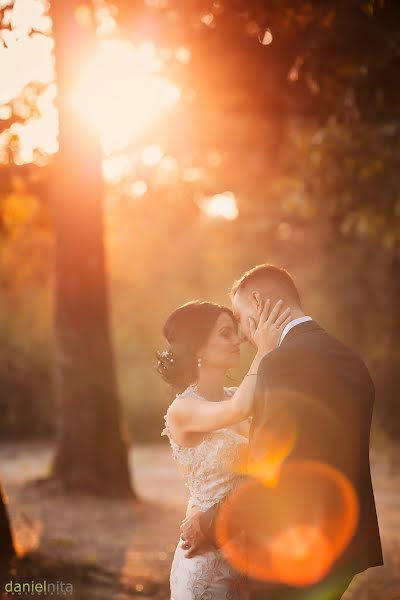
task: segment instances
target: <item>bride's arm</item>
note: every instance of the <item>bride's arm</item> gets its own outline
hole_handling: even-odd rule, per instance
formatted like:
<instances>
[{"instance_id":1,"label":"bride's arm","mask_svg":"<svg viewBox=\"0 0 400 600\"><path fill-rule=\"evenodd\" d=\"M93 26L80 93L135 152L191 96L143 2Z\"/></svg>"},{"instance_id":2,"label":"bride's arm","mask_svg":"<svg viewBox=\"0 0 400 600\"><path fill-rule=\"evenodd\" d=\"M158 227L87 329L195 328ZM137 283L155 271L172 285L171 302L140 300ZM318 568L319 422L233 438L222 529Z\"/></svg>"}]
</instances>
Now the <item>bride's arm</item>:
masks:
<instances>
[{"instance_id":1,"label":"bride's arm","mask_svg":"<svg viewBox=\"0 0 400 600\"><path fill-rule=\"evenodd\" d=\"M282 303L278 301L268 317L269 303L267 302L260 317L260 321L253 334L257 337L258 349L247 374L231 398L220 402L209 402L193 397L177 397L171 405L168 412L170 422L183 433L196 432L206 432L233 425L247 418L251 414L258 368L263 357L277 346L282 331L289 318L290 312L288 308L279 315Z\"/></svg>"},{"instance_id":2,"label":"bride's arm","mask_svg":"<svg viewBox=\"0 0 400 600\"><path fill-rule=\"evenodd\" d=\"M253 371L249 370L249 374L245 377L235 393L230 399L217 402L209 402L193 397L188 396L184 397L177 397L171 405L168 411L168 416L171 423L182 431L187 432L205 432L236 424L248 417L251 412L256 380L256 375L259 363L262 357L257 354L252 364Z\"/></svg>"}]
</instances>

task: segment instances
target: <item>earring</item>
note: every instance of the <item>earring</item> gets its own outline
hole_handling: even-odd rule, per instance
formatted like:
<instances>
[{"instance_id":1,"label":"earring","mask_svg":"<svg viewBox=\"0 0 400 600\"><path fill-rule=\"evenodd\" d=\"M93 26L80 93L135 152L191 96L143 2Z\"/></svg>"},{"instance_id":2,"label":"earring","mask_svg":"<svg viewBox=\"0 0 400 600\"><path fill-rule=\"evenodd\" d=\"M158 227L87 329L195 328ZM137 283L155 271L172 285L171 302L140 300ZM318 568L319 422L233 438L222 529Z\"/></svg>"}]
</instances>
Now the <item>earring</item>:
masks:
<instances>
[{"instance_id":1,"label":"earring","mask_svg":"<svg viewBox=\"0 0 400 600\"><path fill-rule=\"evenodd\" d=\"M198 368L201 368L202 366L202 359L203 358L199 357L198 356L197 363Z\"/></svg>"}]
</instances>

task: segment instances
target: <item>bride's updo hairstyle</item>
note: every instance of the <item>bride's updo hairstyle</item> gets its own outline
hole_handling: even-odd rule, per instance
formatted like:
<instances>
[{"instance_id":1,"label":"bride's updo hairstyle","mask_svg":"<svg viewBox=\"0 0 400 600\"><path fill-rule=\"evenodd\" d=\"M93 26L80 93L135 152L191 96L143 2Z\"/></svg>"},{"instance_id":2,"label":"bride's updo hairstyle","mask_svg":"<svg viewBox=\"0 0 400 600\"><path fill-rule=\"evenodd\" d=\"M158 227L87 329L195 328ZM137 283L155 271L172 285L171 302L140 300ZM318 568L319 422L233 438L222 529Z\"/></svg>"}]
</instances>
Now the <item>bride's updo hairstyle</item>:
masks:
<instances>
[{"instance_id":1,"label":"bride's updo hairstyle","mask_svg":"<svg viewBox=\"0 0 400 600\"><path fill-rule=\"evenodd\" d=\"M233 318L233 312L225 306L210 302L191 301L179 307L173 311L164 324L163 333L169 344L168 350L161 352L157 352L158 364L157 370L165 381L178 391L182 391L190 384L195 382L197 378L198 363L197 352L207 340L219 315L225 312Z\"/></svg>"}]
</instances>

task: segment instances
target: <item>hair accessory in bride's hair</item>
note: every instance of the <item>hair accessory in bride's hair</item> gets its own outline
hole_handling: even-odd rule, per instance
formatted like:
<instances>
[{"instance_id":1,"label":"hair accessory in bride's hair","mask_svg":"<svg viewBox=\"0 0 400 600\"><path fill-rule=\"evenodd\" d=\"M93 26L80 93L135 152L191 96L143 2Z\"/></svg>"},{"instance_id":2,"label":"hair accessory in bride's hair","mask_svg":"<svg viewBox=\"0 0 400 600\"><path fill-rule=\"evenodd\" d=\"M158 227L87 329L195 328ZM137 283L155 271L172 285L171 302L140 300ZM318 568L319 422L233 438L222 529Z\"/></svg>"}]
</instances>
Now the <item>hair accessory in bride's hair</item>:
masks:
<instances>
[{"instance_id":1,"label":"hair accessory in bride's hair","mask_svg":"<svg viewBox=\"0 0 400 600\"><path fill-rule=\"evenodd\" d=\"M168 367L167 363L173 363L174 359L173 354L171 350L166 350L168 351L158 352L156 353L158 360L158 368L164 370Z\"/></svg>"},{"instance_id":2,"label":"hair accessory in bride's hair","mask_svg":"<svg viewBox=\"0 0 400 600\"><path fill-rule=\"evenodd\" d=\"M157 358L158 362L157 366L157 370L163 378L167 383L172 383L176 374L177 369L179 366L179 361L173 351L170 349L165 351L160 351L156 353Z\"/></svg>"},{"instance_id":3,"label":"hair accessory in bride's hair","mask_svg":"<svg viewBox=\"0 0 400 600\"><path fill-rule=\"evenodd\" d=\"M158 361L157 370L163 377L168 379L168 374L174 366L174 353L170 350L158 352L156 354Z\"/></svg>"},{"instance_id":4,"label":"hair accessory in bride's hair","mask_svg":"<svg viewBox=\"0 0 400 600\"><path fill-rule=\"evenodd\" d=\"M165 381L171 385L174 389L182 391L190 384L196 381L198 377L198 369L203 365L200 357L198 361L197 353L207 340L219 315L224 312L233 317L232 311L226 307L209 302L192 301L180 306L172 312L164 324L163 333L169 345L169 350L157 352L158 365L157 370Z\"/></svg>"}]
</instances>

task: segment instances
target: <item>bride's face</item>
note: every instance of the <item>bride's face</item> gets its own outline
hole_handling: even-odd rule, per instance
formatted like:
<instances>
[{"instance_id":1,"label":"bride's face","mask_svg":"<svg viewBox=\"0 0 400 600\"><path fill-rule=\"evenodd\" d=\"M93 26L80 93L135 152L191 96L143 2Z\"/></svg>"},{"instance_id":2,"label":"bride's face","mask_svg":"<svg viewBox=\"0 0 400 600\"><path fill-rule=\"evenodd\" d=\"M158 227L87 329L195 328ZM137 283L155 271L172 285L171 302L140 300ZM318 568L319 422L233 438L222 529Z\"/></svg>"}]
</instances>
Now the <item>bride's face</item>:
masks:
<instances>
[{"instance_id":1,"label":"bride's face","mask_svg":"<svg viewBox=\"0 0 400 600\"><path fill-rule=\"evenodd\" d=\"M240 346L241 340L238 334L238 328L236 323L228 313L223 312L219 315L208 339L205 345L198 354L201 356L203 367L209 367L227 370L238 365L240 361Z\"/></svg>"}]
</instances>

